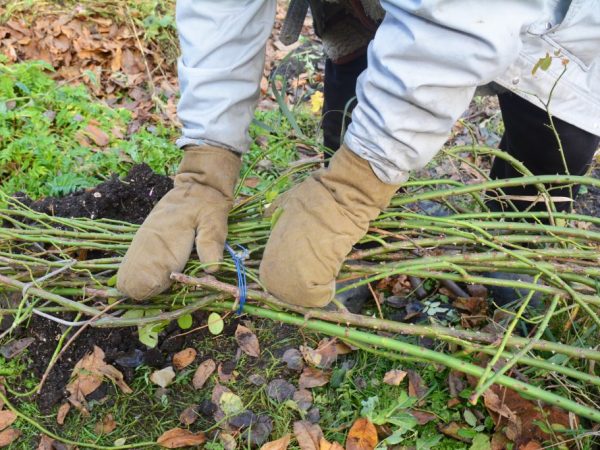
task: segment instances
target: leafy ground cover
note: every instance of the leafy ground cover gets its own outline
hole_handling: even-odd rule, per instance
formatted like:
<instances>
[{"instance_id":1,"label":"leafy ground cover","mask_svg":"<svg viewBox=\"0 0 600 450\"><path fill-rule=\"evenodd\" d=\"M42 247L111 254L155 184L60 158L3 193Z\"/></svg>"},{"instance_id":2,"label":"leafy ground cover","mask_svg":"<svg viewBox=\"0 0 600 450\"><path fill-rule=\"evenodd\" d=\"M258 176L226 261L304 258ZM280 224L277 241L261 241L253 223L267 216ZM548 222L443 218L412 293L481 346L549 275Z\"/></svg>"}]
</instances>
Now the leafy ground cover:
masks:
<instances>
[{"instance_id":1,"label":"leafy ground cover","mask_svg":"<svg viewBox=\"0 0 600 450\"><path fill-rule=\"evenodd\" d=\"M269 320L219 311L217 318L202 310L171 320L138 327L80 329L69 322L82 322L83 316L44 303L32 293L33 304L27 306L21 289L0 290L0 374L8 403L0 408L0 446L17 449L86 448L154 448L189 443L214 450L268 446L267 450L349 448L483 449L594 448L598 424L496 386L474 405L469 402L478 380L440 365L397 353L392 358L382 350ZM45 63L4 61L0 67L0 177L3 194L21 192L40 201L31 207L52 214L118 219L139 223L170 183L158 174L173 174L179 155L172 143L176 130L164 81L174 86L170 63L158 64L144 49L159 49L174 36L169 7L150 2L130 5L122 23L131 32L130 16L138 34L122 34L121 56L129 50L137 63L116 67L117 48L107 48L106 38L87 50L96 56L60 56ZM306 48L279 49L273 41L268 45L272 60L280 60L292 49L299 55L293 64L286 60L262 100L251 130L254 144L245 159L236 217L241 221L254 196L275 197L323 156L318 143L318 59L308 41ZM495 309L482 289L463 297L432 278L422 282L426 295L420 299L408 276L395 274L371 284L378 301L368 300L361 311L367 316L480 330L490 323L507 323L518 308ZM91 265L68 276L53 276L53 291L66 296L81 278L92 272L99 289L109 289L115 261L134 227L108 222L106 226L124 226L116 240L106 239L115 252L79 244L44 243L54 224L34 243L6 227L1 237L2 275L15 273L18 280L27 281L40 276L35 267L4 262L23 253L35 258L65 256ZM543 350L534 356L552 364L589 375L582 380L536 367L516 366L510 374L595 408L599 402L596 363ZM478 100L456 128L452 144L495 143L502 127L497 110L488 101ZM592 349L597 347L597 326L582 316L570 326L570 309L565 305L549 325L544 338ZM442 157L422 175L463 182L456 166L481 183L469 164L486 165L489 155L471 155L459 160ZM415 335L402 341L464 357L465 362L486 364L484 349ZM86 2L63 22L78 21L110 30L118 1L101 8ZM23 53L28 29L11 23L9 38L17 56ZM152 318L159 306L125 306L122 318ZM37 23L48 14L31 17L24 13L30 3L16 4L2 16ZM162 304L160 314L185 305L187 290ZM239 243L259 247L264 236L259 225L255 235L251 229ZM67 322L61 324L30 314L32 305ZM87 221L74 226L59 224L57 236L87 229ZM3 209L3 226L20 221ZM396 239L373 231L366 240ZM540 314L525 315L525 323L539 324ZM145 199L129 217L132 200ZM149 163L156 176L134 164ZM77 67L76 84L65 74ZM108 308L112 303L97 297L96 304ZM144 60L158 78L148 77ZM121 73L132 82L117 84ZM72 193L64 198L48 199L42 197ZM473 201L462 197L458 199L468 207ZM67 27L52 37L66 36ZM2 196L0 205L6 209L7 197ZM424 236L407 233L414 241ZM43 378L41 394L35 394Z\"/></svg>"}]
</instances>

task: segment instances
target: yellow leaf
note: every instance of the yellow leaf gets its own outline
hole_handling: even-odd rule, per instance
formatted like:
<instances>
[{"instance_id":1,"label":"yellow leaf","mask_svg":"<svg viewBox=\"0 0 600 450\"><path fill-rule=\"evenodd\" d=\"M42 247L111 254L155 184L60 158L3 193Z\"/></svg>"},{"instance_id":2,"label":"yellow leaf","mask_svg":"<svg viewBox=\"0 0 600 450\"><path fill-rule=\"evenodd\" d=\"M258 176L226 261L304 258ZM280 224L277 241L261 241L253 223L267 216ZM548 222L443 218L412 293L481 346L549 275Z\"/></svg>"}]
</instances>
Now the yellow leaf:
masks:
<instances>
[{"instance_id":1,"label":"yellow leaf","mask_svg":"<svg viewBox=\"0 0 600 450\"><path fill-rule=\"evenodd\" d=\"M311 105L311 111L314 113L319 113L321 110L323 106L324 102L324 97L322 92L318 91L315 92L315 93L311 95L310 99Z\"/></svg>"}]
</instances>

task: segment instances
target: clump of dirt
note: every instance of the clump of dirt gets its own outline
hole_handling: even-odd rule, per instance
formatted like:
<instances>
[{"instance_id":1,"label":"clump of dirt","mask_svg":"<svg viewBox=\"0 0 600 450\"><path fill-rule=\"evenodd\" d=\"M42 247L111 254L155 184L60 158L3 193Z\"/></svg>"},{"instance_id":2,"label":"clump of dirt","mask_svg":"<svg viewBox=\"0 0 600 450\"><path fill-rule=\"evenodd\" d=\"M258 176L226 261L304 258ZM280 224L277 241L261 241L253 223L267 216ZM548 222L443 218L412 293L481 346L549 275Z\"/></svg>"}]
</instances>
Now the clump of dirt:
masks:
<instances>
[{"instance_id":1,"label":"clump of dirt","mask_svg":"<svg viewBox=\"0 0 600 450\"><path fill-rule=\"evenodd\" d=\"M59 198L51 197L34 202L29 206L34 210L48 214L63 217L87 217L93 219L105 218L124 221L132 223L142 223L153 207L173 186L173 182L169 177L156 174L145 164L133 166L127 176L122 179L115 175L111 179L100 184L97 187Z\"/></svg>"},{"instance_id":2,"label":"clump of dirt","mask_svg":"<svg viewBox=\"0 0 600 450\"><path fill-rule=\"evenodd\" d=\"M576 201L575 210L579 213L595 217L600 217L600 188L591 186L586 188L586 192L579 195ZM597 167L592 171L591 176L600 180L600 167Z\"/></svg>"}]
</instances>

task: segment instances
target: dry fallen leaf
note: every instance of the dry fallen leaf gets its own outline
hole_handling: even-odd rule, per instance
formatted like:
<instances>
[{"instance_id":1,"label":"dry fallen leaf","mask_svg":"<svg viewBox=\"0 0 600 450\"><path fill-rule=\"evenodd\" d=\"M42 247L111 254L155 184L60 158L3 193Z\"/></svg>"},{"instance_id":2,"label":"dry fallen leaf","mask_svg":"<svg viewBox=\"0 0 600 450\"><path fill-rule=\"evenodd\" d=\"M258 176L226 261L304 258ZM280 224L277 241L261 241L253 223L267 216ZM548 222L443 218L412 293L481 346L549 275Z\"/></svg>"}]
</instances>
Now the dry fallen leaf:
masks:
<instances>
[{"instance_id":1,"label":"dry fallen leaf","mask_svg":"<svg viewBox=\"0 0 600 450\"><path fill-rule=\"evenodd\" d=\"M101 129L95 125L90 123L86 126L85 131L86 135L90 137L94 142L97 146L103 147L107 145L110 141L108 134Z\"/></svg>"},{"instance_id":2,"label":"dry fallen leaf","mask_svg":"<svg viewBox=\"0 0 600 450\"><path fill-rule=\"evenodd\" d=\"M17 417L16 414L11 411L5 410L7 411L0 411L0 431L3 430L9 426L15 421Z\"/></svg>"},{"instance_id":3,"label":"dry fallen leaf","mask_svg":"<svg viewBox=\"0 0 600 450\"><path fill-rule=\"evenodd\" d=\"M195 389L201 389L204 385L208 379L214 372L216 368L216 364L211 358L202 362L196 370L193 378L192 383Z\"/></svg>"},{"instance_id":4,"label":"dry fallen leaf","mask_svg":"<svg viewBox=\"0 0 600 450\"><path fill-rule=\"evenodd\" d=\"M120 388L122 392L127 394L132 392L131 388L125 383L121 372L117 369L104 361L104 351L97 346L94 346L93 352L84 356L75 366L72 373L72 380L67 386L67 390L70 394L69 401L85 415L89 414L86 407L85 397L96 390L102 383L105 377L114 382Z\"/></svg>"},{"instance_id":5,"label":"dry fallen leaf","mask_svg":"<svg viewBox=\"0 0 600 450\"><path fill-rule=\"evenodd\" d=\"M9 428L2 431L0 431L0 447L4 447L9 445L12 443L21 436L21 431L17 429L13 428Z\"/></svg>"},{"instance_id":6,"label":"dry fallen leaf","mask_svg":"<svg viewBox=\"0 0 600 450\"><path fill-rule=\"evenodd\" d=\"M346 450L373 450L376 446L378 442L377 430L373 424L367 418L359 418L354 423L349 431L346 443Z\"/></svg>"},{"instance_id":7,"label":"dry fallen leaf","mask_svg":"<svg viewBox=\"0 0 600 450\"><path fill-rule=\"evenodd\" d=\"M197 354L196 350L192 348L187 348L176 353L173 357L173 365L175 369L180 370L190 365L194 360Z\"/></svg>"},{"instance_id":8,"label":"dry fallen leaf","mask_svg":"<svg viewBox=\"0 0 600 450\"><path fill-rule=\"evenodd\" d=\"M220 433L219 434L219 439L224 449L225 450L235 450L237 447L237 442L234 436L228 433L222 432Z\"/></svg>"},{"instance_id":9,"label":"dry fallen leaf","mask_svg":"<svg viewBox=\"0 0 600 450\"><path fill-rule=\"evenodd\" d=\"M179 420L183 425L188 426L192 424L197 420L198 416L196 412L195 408L190 406L190 407L185 408L182 412L179 417Z\"/></svg>"},{"instance_id":10,"label":"dry fallen leaf","mask_svg":"<svg viewBox=\"0 0 600 450\"><path fill-rule=\"evenodd\" d=\"M293 428L296 439L301 449L302 450L319 450L320 441L323 436L323 433L319 425L310 423L310 422L303 420L294 422Z\"/></svg>"},{"instance_id":11,"label":"dry fallen leaf","mask_svg":"<svg viewBox=\"0 0 600 450\"><path fill-rule=\"evenodd\" d=\"M69 411L71 407L70 403L64 403L59 407L56 420L58 425L63 425L65 420L65 418Z\"/></svg>"},{"instance_id":12,"label":"dry fallen leaf","mask_svg":"<svg viewBox=\"0 0 600 450\"><path fill-rule=\"evenodd\" d=\"M519 446L518 449L521 450L540 450L543 448L538 441L531 441L527 443L527 444Z\"/></svg>"},{"instance_id":13,"label":"dry fallen leaf","mask_svg":"<svg viewBox=\"0 0 600 450\"><path fill-rule=\"evenodd\" d=\"M96 423L95 430L96 434L108 434L115 430L117 426L117 424L114 419L112 414L107 414L101 422Z\"/></svg>"},{"instance_id":14,"label":"dry fallen leaf","mask_svg":"<svg viewBox=\"0 0 600 450\"><path fill-rule=\"evenodd\" d=\"M242 325L238 325L235 333L235 337L238 344L242 351L248 355L254 357L260 357L260 348L258 340L255 334L251 330L246 327Z\"/></svg>"},{"instance_id":15,"label":"dry fallen leaf","mask_svg":"<svg viewBox=\"0 0 600 450\"><path fill-rule=\"evenodd\" d=\"M507 405L503 403L496 393L493 390L489 389L483 393L485 407L487 408L495 422L497 425L500 416L501 416L507 419L511 422L515 423L517 422L517 418L513 411L512 412ZM492 412L498 415L491 414Z\"/></svg>"},{"instance_id":16,"label":"dry fallen leaf","mask_svg":"<svg viewBox=\"0 0 600 450\"><path fill-rule=\"evenodd\" d=\"M410 413L417 421L419 425L424 425L432 421L437 419L437 418L434 414L423 411L410 411Z\"/></svg>"},{"instance_id":17,"label":"dry fallen leaf","mask_svg":"<svg viewBox=\"0 0 600 450\"><path fill-rule=\"evenodd\" d=\"M172 367L168 365L168 367L153 372L150 377L150 381L155 384L163 388L167 387L174 380L176 375Z\"/></svg>"},{"instance_id":18,"label":"dry fallen leaf","mask_svg":"<svg viewBox=\"0 0 600 450\"><path fill-rule=\"evenodd\" d=\"M331 443L322 437L320 440L320 445L319 450L344 450L344 448L342 445L335 441Z\"/></svg>"},{"instance_id":19,"label":"dry fallen leaf","mask_svg":"<svg viewBox=\"0 0 600 450\"><path fill-rule=\"evenodd\" d=\"M383 381L385 384L397 386L401 383L406 376L407 372L400 370L396 369L392 369L385 374L384 377Z\"/></svg>"},{"instance_id":20,"label":"dry fallen leaf","mask_svg":"<svg viewBox=\"0 0 600 450\"><path fill-rule=\"evenodd\" d=\"M412 397L416 397L422 399L426 395L428 390L423 381L421 377L416 371L412 370L408 370L409 386L409 395ZM417 404L423 403L423 400L420 400Z\"/></svg>"},{"instance_id":21,"label":"dry fallen leaf","mask_svg":"<svg viewBox=\"0 0 600 450\"><path fill-rule=\"evenodd\" d=\"M207 441L204 433L200 432L195 434L190 431L179 428L174 428L167 431L160 436L157 440L157 442L160 446L171 449L176 448L180 448L188 446L200 445Z\"/></svg>"},{"instance_id":22,"label":"dry fallen leaf","mask_svg":"<svg viewBox=\"0 0 600 450\"><path fill-rule=\"evenodd\" d=\"M309 367L305 367L300 377L299 381L299 385L300 389L308 389L325 385L329 382L330 374L318 369L313 368Z\"/></svg>"},{"instance_id":23,"label":"dry fallen leaf","mask_svg":"<svg viewBox=\"0 0 600 450\"><path fill-rule=\"evenodd\" d=\"M290 434L286 434L286 435L279 439L269 442L266 443L261 446L260 450L286 450L290 442L291 436Z\"/></svg>"},{"instance_id":24,"label":"dry fallen leaf","mask_svg":"<svg viewBox=\"0 0 600 450\"><path fill-rule=\"evenodd\" d=\"M37 450L54 450L54 446L55 440L46 435L42 435Z\"/></svg>"},{"instance_id":25,"label":"dry fallen leaf","mask_svg":"<svg viewBox=\"0 0 600 450\"><path fill-rule=\"evenodd\" d=\"M454 439L459 440L463 442L470 443L471 439L466 437L465 438L466 434L460 434L459 431L464 429L465 431L471 429L468 427L462 426L455 422L451 422L447 424L440 424L438 428L440 432Z\"/></svg>"}]
</instances>

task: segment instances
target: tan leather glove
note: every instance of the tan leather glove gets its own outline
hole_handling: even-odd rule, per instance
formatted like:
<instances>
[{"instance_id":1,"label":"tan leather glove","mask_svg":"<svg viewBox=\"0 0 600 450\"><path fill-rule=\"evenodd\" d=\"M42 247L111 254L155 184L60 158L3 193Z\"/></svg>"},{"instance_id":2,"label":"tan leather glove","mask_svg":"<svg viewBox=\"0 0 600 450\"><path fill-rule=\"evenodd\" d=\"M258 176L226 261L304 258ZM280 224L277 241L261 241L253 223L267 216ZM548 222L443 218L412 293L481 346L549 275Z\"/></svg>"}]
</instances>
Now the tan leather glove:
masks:
<instances>
[{"instance_id":1,"label":"tan leather glove","mask_svg":"<svg viewBox=\"0 0 600 450\"><path fill-rule=\"evenodd\" d=\"M227 217L232 205L234 188L238 179L241 163L239 156L222 148L207 146L187 146L184 151L184 155L175 179L175 186L159 202L151 212L137 232L122 262L117 274L117 289L135 300L143 300L163 292L171 285L170 277L171 271L182 271L189 258L195 241L200 260L204 263L217 263L222 260L224 245L227 234ZM216 264L211 268L216 270Z\"/></svg>"},{"instance_id":2,"label":"tan leather glove","mask_svg":"<svg viewBox=\"0 0 600 450\"><path fill-rule=\"evenodd\" d=\"M345 258L351 250L353 245L367 232L369 222L377 217L381 210L387 206L399 186L385 184L377 178L367 161L358 156L343 145L333 157L328 168L318 171L299 185L283 195L275 212L277 219L265 249L260 269L260 278L264 285L273 295L291 304L313 307L322 307L332 300L335 292L335 279Z\"/></svg>"}]
</instances>

